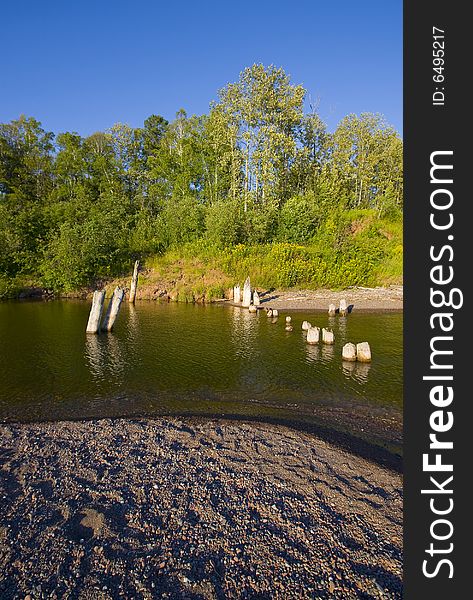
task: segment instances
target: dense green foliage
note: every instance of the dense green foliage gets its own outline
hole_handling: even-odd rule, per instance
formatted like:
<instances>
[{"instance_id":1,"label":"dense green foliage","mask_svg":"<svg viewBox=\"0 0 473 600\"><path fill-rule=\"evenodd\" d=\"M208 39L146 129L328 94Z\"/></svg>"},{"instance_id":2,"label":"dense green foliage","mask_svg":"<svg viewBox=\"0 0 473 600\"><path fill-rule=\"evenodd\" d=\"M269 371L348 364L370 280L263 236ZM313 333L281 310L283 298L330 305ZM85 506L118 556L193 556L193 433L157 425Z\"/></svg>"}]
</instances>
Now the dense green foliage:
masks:
<instances>
[{"instance_id":1,"label":"dense green foliage","mask_svg":"<svg viewBox=\"0 0 473 600\"><path fill-rule=\"evenodd\" d=\"M145 258L182 248L212 248L226 273L242 276L257 260L275 275L268 285L352 285L376 281L383 265L400 274L399 230L395 247L381 231L402 220L402 141L378 114L348 115L331 134L315 112L304 113L305 89L292 83L282 69L253 65L241 74L238 82L226 86L205 116L189 116L181 109L172 123L152 114L140 129L121 124L84 138L75 133L49 134L36 119L23 116L7 124L0 124L0 296L11 293L17 281L31 281L57 291L69 291L128 270L134 258Z\"/></svg>"}]
</instances>

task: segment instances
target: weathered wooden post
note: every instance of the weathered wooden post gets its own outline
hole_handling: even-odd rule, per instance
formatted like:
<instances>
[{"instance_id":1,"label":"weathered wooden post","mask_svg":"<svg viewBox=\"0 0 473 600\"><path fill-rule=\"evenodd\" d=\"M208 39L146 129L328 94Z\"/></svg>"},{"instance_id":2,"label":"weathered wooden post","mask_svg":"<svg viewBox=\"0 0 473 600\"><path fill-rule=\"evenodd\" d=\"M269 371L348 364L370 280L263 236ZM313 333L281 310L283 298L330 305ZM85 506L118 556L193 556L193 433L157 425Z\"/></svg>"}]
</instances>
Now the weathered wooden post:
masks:
<instances>
[{"instance_id":1,"label":"weathered wooden post","mask_svg":"<svg viewBox=\"0 0 473 600\"><path fill-rule=\"evenodd\" d=\"M345 299L341 299L339 305L339 314L343 316L346 315L347 311L347 304Z\"/></svg>"},{"instance_id":2,"label":"weathered wooden post","mask_svg":"<svg viewBox=\"0 0 473 600\"><path fill-rule=\"evenodd\" d=\"M270 308L269 307L266 311L266 315L268 318L272 318L273 314L273 310Z\"/></svg>"},{"instance_id":3,"label":"weathered wooden post","mask_svg":"<svg viewBox=\"0 0 473 600\"><path fill-rule=\"evenodd\" d=\"M236 303L240 303L241 301L241 292L240 285L236 285L233 289L233 301Z\"/></svg>"},{"instance_id":4,"label":"weathered wooden post","mask_svg":"<svg viewBox=\"0 0 473 600\"><path fill-rule=\"evenodd\" d=\"M370 346L368 342L357 343L356 350L357 356L357 360L361 362L371 362L371 351Z\"/></svg>"},{"instance_id":5,"label":"weathered wooden post","mask_svg":"<svg viewBox=\"0 0 473 600\"><path fill-rule=\"evenodd\" d=\"M303 321L302 326L302 330L304 331L308 331L312 326L309 321Z\"/></svg>"},{"instance_id":6,"label":"weathered wooden post","mask_svg":"<svg viewBox=\"0 0 473 600\"><path fill-rule=\"evenodd\" d=\"M135 302L137 286L138 281L139 261L137 260L136 259L135 263L132 277L129 298L129 302L133 303Z\"/></svg>"},{"instance_id":7,"label":"weathered wooden post","mask_svg":"<svg viewBox=\"0 0 473 600\"><path fill-rule=\"evenodd\" d=\"M290 324L292 320L291 316L286 316L285 320L287 324Z\"/></svg>"},{"instance_id":8,"label":"weathered wooden post","mask_svg":"<svg viewBox=\"0 0 473 600\"><path fill-rule=\"evenodd\" d=\"M342 351L342 359L345 361L352 362L356 361L356 348L355 344L351 343L347 343L343 346Z\"/></svg>"},{"instance_id":9,"label":"weathered wooden post","mask_svg":"<svg viewBox=\"0 0 473 600\"><path fill-rule=\"evenodd\" d=\"M250 307L251 301L251 288L250 279L248 276L244 284L243 293L242 306L246 308Z\"/></svg>"},{"instance_id":10,"label":"weathered wooden post","mask_svg":"<svg viewBox=\"0 0 473 600\"><path fill-rule=\"evenodd\" d=\"M253 293L253 304L256 306L260 306L260 300L258 292L255 290Z\"/></svg>"},{"instance_id":11,"label":"weathered wooden post","mask_svg":"<svg viewBox=\"0 0 473 600\"><path fill-rule=\"evenodd\" d=\"M277 318L279 315L278 309L273 309L272 312L272 316L275 318Z\"/></svg>"},{"instance_id":12,"label":"weathered wooden post","mask_svg":"<svg viewBox=\"0 0 473 600\"><path fill-rule=\"evenodd\" d=\"M291 323L292 320L290 316L286 316L285 320L286 322L285 330L288 331L292 331L293 329L293 327Z\"/></svg>"},{"instance_id":13,"label":"weathered wooden post","mask_svg":"<svg viewBox=\"0 0 473 600\"><path fill-rule=\"evenodd\" d=\"M320 329L317 327L310 327L307 331L307 343L310 344L316 344L319 342L320 334Z\"/></svg>"},{"instance_id":14,"label":"weathered wooden post","mask_svg":"<svg viewBox=\"0 0 473 600\"><path fill-rule=\"evenodd\" d=\"M332 330L329 330L325 328L322 328L322 340L324 344L328 344L330 345L334 344L334 334Z\"/></svg>"},{"instance_id":15,"label":"weathered wooden post","mask_svg":"<svg viewBox=\"0 0 473 600\"><path fill-rule=\"evenodd\" d=\"M335 316L336 312L336 307L332 302L329 306L328 311L329 316Z\"/></svg>"},{"instance_id":16,"label":"weathered wooden post","mask_svg":"<svg viewBox=\"0 0 473 600\"><path fill-rule=\"evenodd\" d=\"M116 319L125 293L123 289L118 286L114 291L109 303L108 307L101 326L102 331L111 331Z\"/></svg>"},{"instance_id":17,"label":"weathered wooden post","mask_svg":"<svg viewBox=\"0 0 473 600\"><path fill-rule=\"evenodd\" d=\"M90 312L86 330L87 333L92 333L97 334L99 331L105 296L105 290L100 291L96 290L93 295L92 306Z\"/></svg>"},{"instance_id":18,"label":"weathered wooden post","mask_svg":"<svg viewBox=\"0 0 473 600\"><path fill-rule=\"evenodd\" d=\"M252 313L257 313L257 309L258 310L256 306L252 304L248 307L249 312Z\"/></svg>"}]
</instances>

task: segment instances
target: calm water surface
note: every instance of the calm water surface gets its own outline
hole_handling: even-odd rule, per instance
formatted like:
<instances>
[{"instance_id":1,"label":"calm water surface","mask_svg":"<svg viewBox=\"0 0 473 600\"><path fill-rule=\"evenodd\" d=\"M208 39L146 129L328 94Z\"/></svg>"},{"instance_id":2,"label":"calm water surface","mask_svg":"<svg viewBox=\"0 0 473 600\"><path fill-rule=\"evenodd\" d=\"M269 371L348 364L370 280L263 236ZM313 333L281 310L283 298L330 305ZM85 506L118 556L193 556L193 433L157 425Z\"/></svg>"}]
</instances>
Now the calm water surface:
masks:
<instances>
[{"instance_id":1,"label":"calm water surface","mask_svg":"<svg viewBox=\"0 0 473 600\"><path fill-rule=\"evenodd\" d=\"M0 303L0 421L84 418L132 415L203 414L290 419L337 428L386 446L399 446L402 408L402 313L371 314L354 312L346 317L329 317L325 314L292 312L294 332L285 332L285 311L274 324L261 310L257 315L229 306L140 303L135 307L123 304L113 333L96 336L84 334L91 303L78 301ZM341 362L341 346L348 341L369 341L374 359L370 365ZM335 334L335 346L308 346L300 325L305 318L315 325L332 327Z\"/></svg>"}]
</instances>

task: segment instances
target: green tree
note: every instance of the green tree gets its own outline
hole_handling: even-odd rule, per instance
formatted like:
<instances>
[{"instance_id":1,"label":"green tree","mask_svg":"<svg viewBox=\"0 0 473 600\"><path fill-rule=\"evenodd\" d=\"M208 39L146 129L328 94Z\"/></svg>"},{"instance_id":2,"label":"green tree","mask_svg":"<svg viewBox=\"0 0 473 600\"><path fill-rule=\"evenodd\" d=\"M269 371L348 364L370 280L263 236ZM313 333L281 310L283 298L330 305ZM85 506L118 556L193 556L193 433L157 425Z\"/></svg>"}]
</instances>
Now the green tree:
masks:
<instances>
[{"instance_id":1,"label":"green tree","mask_svg":"<svg viewBox=\"0 0 473 600\"><path fill-rule=\"evenodd\" d=\"M44 205L53 185L52 170L54 134L44 131L39 121L23 116L7 124L0 124L0 201L1 205L0 224L0 239L4 244L1 262L3 271L11 276L17 273L31 273L37 268L38 250L46 233L43 212Z\"/></svg>"},{"instance_id":2,"label":"green tree","mask_svg":"<svg viewBox=\"0 0 473 600\"><path fill-rule=\"evenodd\" d=\"M303 87L292 85L289 78L282 69L273 66L265 67L260 64L245 69L241 74L238 82L228 85L219 92L219 105L225 113L230 124L237 132L237 143L243 157L243 199L245 213L248 209L250 198L264 206L270 204L278 205L280 201L280 194L284 195L288 191L289 171L297 153L297 131L303 119L303 103L305 91Z\"/></svg>"}]
</instances>

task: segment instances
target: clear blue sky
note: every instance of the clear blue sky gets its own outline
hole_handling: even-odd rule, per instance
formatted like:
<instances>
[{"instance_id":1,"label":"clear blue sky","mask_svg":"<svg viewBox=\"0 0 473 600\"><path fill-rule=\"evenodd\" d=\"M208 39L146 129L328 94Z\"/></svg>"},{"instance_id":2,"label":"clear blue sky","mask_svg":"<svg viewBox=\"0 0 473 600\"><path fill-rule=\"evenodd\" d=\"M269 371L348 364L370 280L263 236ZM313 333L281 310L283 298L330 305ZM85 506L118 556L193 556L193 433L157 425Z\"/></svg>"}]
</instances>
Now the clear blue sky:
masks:
<instances>
[{"instance_id":1,"label":"clear blue sky","mask_svg":"<svg viewBox=\"0 0 473 600\"><path fill-rule=\"evenodd\" d=\"M102 0L27 0L3 3L1 10L2 34L0 57L0 122L9 121L22 113L39 119L45 128L55 132L76 131L83 135L108 128L118 121L139 127L150 114L160 114L170 120L182 106L189 114L207 113L209 103L226 83L236 81L241 70L254 63L281 65L294 82L303 84L319 107L319 113L332 131L342 117L350 113L379 112L402 134L402 0L310 1L222 0L218 1Z\"/></svg>"}]
</instances>

